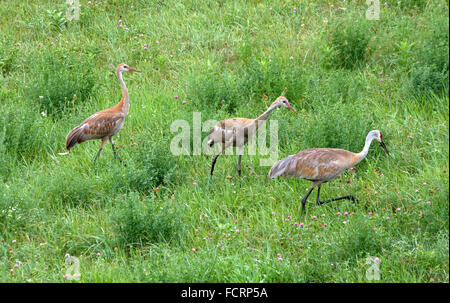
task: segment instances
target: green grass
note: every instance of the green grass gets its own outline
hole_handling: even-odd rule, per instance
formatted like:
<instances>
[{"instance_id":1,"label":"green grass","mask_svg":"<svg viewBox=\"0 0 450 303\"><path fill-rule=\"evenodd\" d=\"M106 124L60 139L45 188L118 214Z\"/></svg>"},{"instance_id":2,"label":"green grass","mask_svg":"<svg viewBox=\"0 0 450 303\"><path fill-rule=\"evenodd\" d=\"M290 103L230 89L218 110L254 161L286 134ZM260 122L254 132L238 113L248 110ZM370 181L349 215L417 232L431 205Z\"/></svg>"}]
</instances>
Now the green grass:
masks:
<instances>
[{"instance_id":1,"label":"green grass","mask_svg":"<svg viewBox=\"0 0 450 303\"><path fill-rule=\"evenodd\" d=\"M0 225L0 282L66 282L66 253L79 258L81 282L449 282L449 220L448 1L389 1L380 8L380 20L365 20L365 1L102 1L102 5L90 5L83 0L79 20L64 20L66 4L52 1L7 1L0 6ZM344 200L317 207L314 191L307 204L305 218L300 216L300 201L311 182L298 179L267 179L268 167L258 166L264 155L243 155L243 178L237 179L236 156L219 156L213 180L208 184L211 156L173 156L169 151L172 121L185 118L192 126L193 112L202 112L202 121L235 117L258 117L284 89L298 116L282 108L269 117L279 123L279 159L309 147L337 147L359 152L370 129L380 129L392 156L387 156L377 144L373 144L366 159L336 180L322 186L322 199L351 194L359 198L359 204ZM62 156L66 134L90 114L118 103L121 91L113 69L122 61L143 71L139 74L124 73L132 104L125 125L115 139L119 155L129 165L125 167L115 160L108 143L95 166L92 161L101 142L92 140L76 146L68 155ZM379 257L380 281L366 279L366 257ZM119 28L119 15L123 22L129 29Z\"/></svg>"}]
</instances>

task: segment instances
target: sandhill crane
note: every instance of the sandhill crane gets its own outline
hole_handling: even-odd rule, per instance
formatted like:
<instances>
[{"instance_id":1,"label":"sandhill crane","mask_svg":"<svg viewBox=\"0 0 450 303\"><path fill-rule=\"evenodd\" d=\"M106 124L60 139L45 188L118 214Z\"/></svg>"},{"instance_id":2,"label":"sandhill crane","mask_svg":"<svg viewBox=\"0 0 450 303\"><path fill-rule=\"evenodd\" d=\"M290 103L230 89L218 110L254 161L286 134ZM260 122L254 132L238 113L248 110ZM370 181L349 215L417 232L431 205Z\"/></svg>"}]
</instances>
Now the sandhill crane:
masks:
<instances>
[{"instance_id":1,"label":"sandhill crane","mask_svg":"<svg viewBox=\"0 0 450 303\"><path fill-rule=\"evenodd\" d=\"M222 143L221 151L213 157L210 175L210 179L212 177L217 157L227 148L231 146L236 147L243 148L250 138L255 135L256 132L261 125L269 116L272 111L279 106L284 106L296 113L289 103L286 97L281 96L276 99L266 111L256 119L240 118L232 118L220 121L214 127L209 133L207 143L210 147L217 143ZM237 170L240 177L241 174L241 153L238 156Z\"/></svg>"},{"instance_id":2,"label":"sandhill crane","mask_svg":"<svg viewBox=\"0 0 450 303\"><path fill-rule=\"evenodd\" d=\"M382 133L378 130L373 130L368 133L363 150L359 153L354 153L346 150L333 148L314 148L301 151L295 155L291 155L275 163L269 172L268 177L273 178L280 176L297 177L313 181L313 185L302 199L302 213L304 213L305 204L308 197L316 186L318 188L316 204L320 205L334 201L343 199L356 200L352 195L343 196L325 201L320 201L319 197L321 185L336 178L344 171L356 165L366 157L372 140L377 140L389 155L389 152L382 139Z\"/></svg>"},{"instance_id":3,"label":"sandhill crane","mask_svg":"<svg viewBox=\"0 0 450 303\"><path fill-rule=\"evenodd\" d=\"M122 128L130 106L128 92L127 88L122 78L122 73L125 71L141 72L140 71L124 63L120 63L116 69L116 74L122 88L122 98L118 104L110 108L98 112L90 116L79 125L71 130L66 137L66 149L69 150L78 143L94 139L102 139L100 147L94 159L94 163L95 163L102 150L103 147L108 140L111 142L114 155L115 158L122 162L117 156L116 151L112 137Z\"/></svg>"}]
</instances>

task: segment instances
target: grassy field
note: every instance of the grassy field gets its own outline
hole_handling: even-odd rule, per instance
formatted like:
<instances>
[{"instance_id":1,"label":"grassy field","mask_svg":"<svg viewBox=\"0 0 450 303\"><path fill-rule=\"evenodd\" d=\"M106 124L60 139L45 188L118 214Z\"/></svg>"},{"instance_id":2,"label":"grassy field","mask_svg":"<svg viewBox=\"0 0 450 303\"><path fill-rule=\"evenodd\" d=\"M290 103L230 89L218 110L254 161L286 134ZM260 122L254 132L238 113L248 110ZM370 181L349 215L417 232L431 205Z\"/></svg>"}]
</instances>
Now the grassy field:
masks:
<instances>
[{"instance_id":1,"label":"grassy field","mask_svg":"<svg viewBox=\"0 0 450 303\"><path fill-rule=\"evenodd\" d=\"M1 1L0 15L0 282L449 282L449 74L449 1L381 1L379 20L366 20L366 1L118 1L81 1L79 18L66 20L67 1ZM379 128L391 153L388 157L377 143L373 143L366 159L336 180L322 186L321 197L326 199L349 194L357 196L359 203L343 200L320 206L315 205L315 191L310 197L304 217L300 215L300 200L312 183L304 179L267 179L268 167L259 165L263 155L243 155L243 178L237 178L236 155L219 156L213 180L208 184L211 155L171 155L169 145L176 133L169 131L173 120L184 119L192 126L193 112L201 112L202 120L259 116L287 88L286 96L299 115L284 109L274 111L269 119L278 121L278 159L310 147L335 147L361 152L368 131ZM130 95L130 113L115 140L119 155L129 165L125 167L115 160L108 142L95 166L92 161L101 142L97 140L78 145L65 156L65 134L91 114L117 104L122 93L114 69L121 61L143 71L139 74L123 73ZM64 277L73 265L66 264L69 255L79 258L79 281ZM366 274L374 264L365 264L369 257L378 258L379 280L368 278Z\"/></svg>"}]
</instances>

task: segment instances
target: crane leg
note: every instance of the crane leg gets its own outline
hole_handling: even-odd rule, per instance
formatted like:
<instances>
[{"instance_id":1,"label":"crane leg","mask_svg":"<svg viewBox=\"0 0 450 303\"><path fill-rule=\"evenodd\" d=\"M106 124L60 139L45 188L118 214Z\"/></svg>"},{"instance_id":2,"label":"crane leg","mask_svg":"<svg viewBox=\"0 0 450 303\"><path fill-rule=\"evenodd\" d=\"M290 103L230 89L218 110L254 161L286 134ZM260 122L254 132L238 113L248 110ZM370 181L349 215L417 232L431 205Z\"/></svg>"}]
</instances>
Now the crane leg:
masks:
<instances>
[{"instance_id":1,"label":"crane leg","mask_svg":"<svg viewBox=\"0 0 450 303\"><path fill-rule=\"evenodd\" d=\"M95 165L97 159L100 154L102 150L102 146L98 151L93 161Z\"/></svg>"},{"instance_id":2,"label":"crane leg","mask_svg":"<svg viewBox=\"0 0 450 303\"><path fill-rule=\"evenodd\" d=\"M241 159L242 155L238 155L238 158L237 169L239 177L241 176Z\"/></svg>"},{"instance_id":3,"label":"crane leg","mask_svg":"<svg viewBox=\"0 0 450 303\"><path fill-rule=\"evenodd\" d=\"M320 184L318 187L317 196L317 197L316 201L317 205L321 205L320 198L319 200L321 186Z\"/></svg>"},{"instance_id":4,"label":"crane leg","mask_svg":"<svg viewBox=\"0 0 450 303\"><path fill-rule=\"evenodd\" d=\"M320 195L320 186L319 184L318 190L317 199L316 201L318 205L320 205L335 201L339 200L346 199L354 201L358 202L357 201L357 200L354 196L350 195L345 196L331 199L329 200L324 201L320 201L319 197Z\"/></svg>"},{"instance_id":5,"label":"crane leg","mask_svg":"<svg viewBox=\"0 0 450 303\"><path fill-rule=\"evenodd\" d=\"M355 197L351 195L349 195L345 196L331 199L330 200L322 201L320 201L316 204L320 205L335 201L345 199L351 200L355 202L359 202L358 201Z\"/></svg>"},{"instance_id":6,"label":"crane leg","mask_svg":"<svg viewBox=\"0 0 450 303\"><path fill-rule=\"evenodd\" d=\"M216 155L214 158L213 156L211 169L210 176L211 178L213 175L213 173L215 165L217 159L220 154Z\"/></svg>"},{"instance_id":7,"label":"crane leg","mask_svg":"<svg viewBox=\"0 0 450 303\"><path fill-rule=\"evenodd\" d=\"M302 205L302 214L306 213L305 212L305 207L306 201L309 196L315 187L315 185L313 185L309 190L305 196L303 197L301 201Z\"/></svg>"},{"instance_id":8,"label":"crane leg","mask_svg":"<svg viewBox=\"0 0 450 303\"><path fill-rule=\"evenodd\" d=\"M109 140L112 146L113 154L114 152L114 157L118 160L123 164L124 164L125 167L126 165L123 161L123 160L118 157L117 154L116 150L112 137L110 137Z\"/></svg>"},{"instance_id":9,"label":"crane leg","mask_svg":"<svg viewBox=\"0 0 450 303\"><path fill-rule=\"evenodd\" d=\"M103 148L103 147L107 141L107 139L109 138L106 137L102 138L102 141L99 149L95 157L93 162L94 162L95 165L96 161L100 154Z\"/></svg>"},{"instance_id":10,"label":"crane leg","mask_svg":"<svg viewBox=\"0 0 450 303\"><path fill-rule=\"evenodd\" d=\"M210 178L212 178L215 165L216 161L218 157L219 156L221 155L225 148L225 144L222 144L222 148L220 152L214 157L213 156L211 170L210 174Z\"/></svg>"}]
</instances>

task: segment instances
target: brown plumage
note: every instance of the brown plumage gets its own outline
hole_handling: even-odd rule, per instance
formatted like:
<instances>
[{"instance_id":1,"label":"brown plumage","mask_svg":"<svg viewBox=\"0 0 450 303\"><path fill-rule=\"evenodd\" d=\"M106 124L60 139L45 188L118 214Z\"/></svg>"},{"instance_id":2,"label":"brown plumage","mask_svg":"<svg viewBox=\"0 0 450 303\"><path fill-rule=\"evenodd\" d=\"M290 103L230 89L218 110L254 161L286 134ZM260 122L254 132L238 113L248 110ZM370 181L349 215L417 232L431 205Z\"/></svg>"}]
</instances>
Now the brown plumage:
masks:
<instances>
[{"instance_id":1,"label":"brown plumage","mask_svg":"<svg viewBox=\"0 0 450 303\"><path fill-rule=\"evenodd\" d=\"M254 136L261 125L269 116L274 109L279 106L284 106L296 113L284 96L279 96L262 115L255 119L241 118L231 118L218 122L210 132L208 136L207 143L210 147L217 143L221 143L222 145L221 151L215 156L213 157L210 177L212 177L217 158L227 147L240 147L238 158L237 170L240 177L241 173L241 166L240 166L243 148L250 138Z\"/></svg>"},{"instance_id":2,"label":"brown plumage","mask_svg":"<svg viewBox=\"0 0 450 303\"><path fill-rule=\"evenodd\" d=\"M129 110L129 100L128 91L122 77L122 72L126 71L141 72L123 63L117 65L116 74L122 88L122 98L118 104L110 108L98 112L90 116L79 125L71 130L66 137L66 149L69 150L77 144L89 140L98 139L102 139L100 147L94 159L94 164L100 153L103 147L108 140L111 142L114 155L117 158L116 152L112 138L122 127Z\"/></svg>"},{"instance_id":3,"label":"brown plumage","mask_svg":"<svg viewBox=\"0 0 450 303\"><path fill-rule=\"evenodd\" d=\"M322 204L343 199L357 200L351 195L332 199L327 201L320 201L320 188L323 183L333 180L337 177L344 171L354 166L366 157L371 143L373 139L378 140L387 153L389 153L383 141L381 132L377 130L373 130L367 135L364 148L360 153L354 153L346 150L333 148L314 148L301 151L295 155L291 155L275 163L269 172L268 177L273 178L280 176L303 178L314 182L311 188L302 200L302 211L304 211L306 200L314 188L318 186L317 204Z\"/></svg>"}]
</instances>

